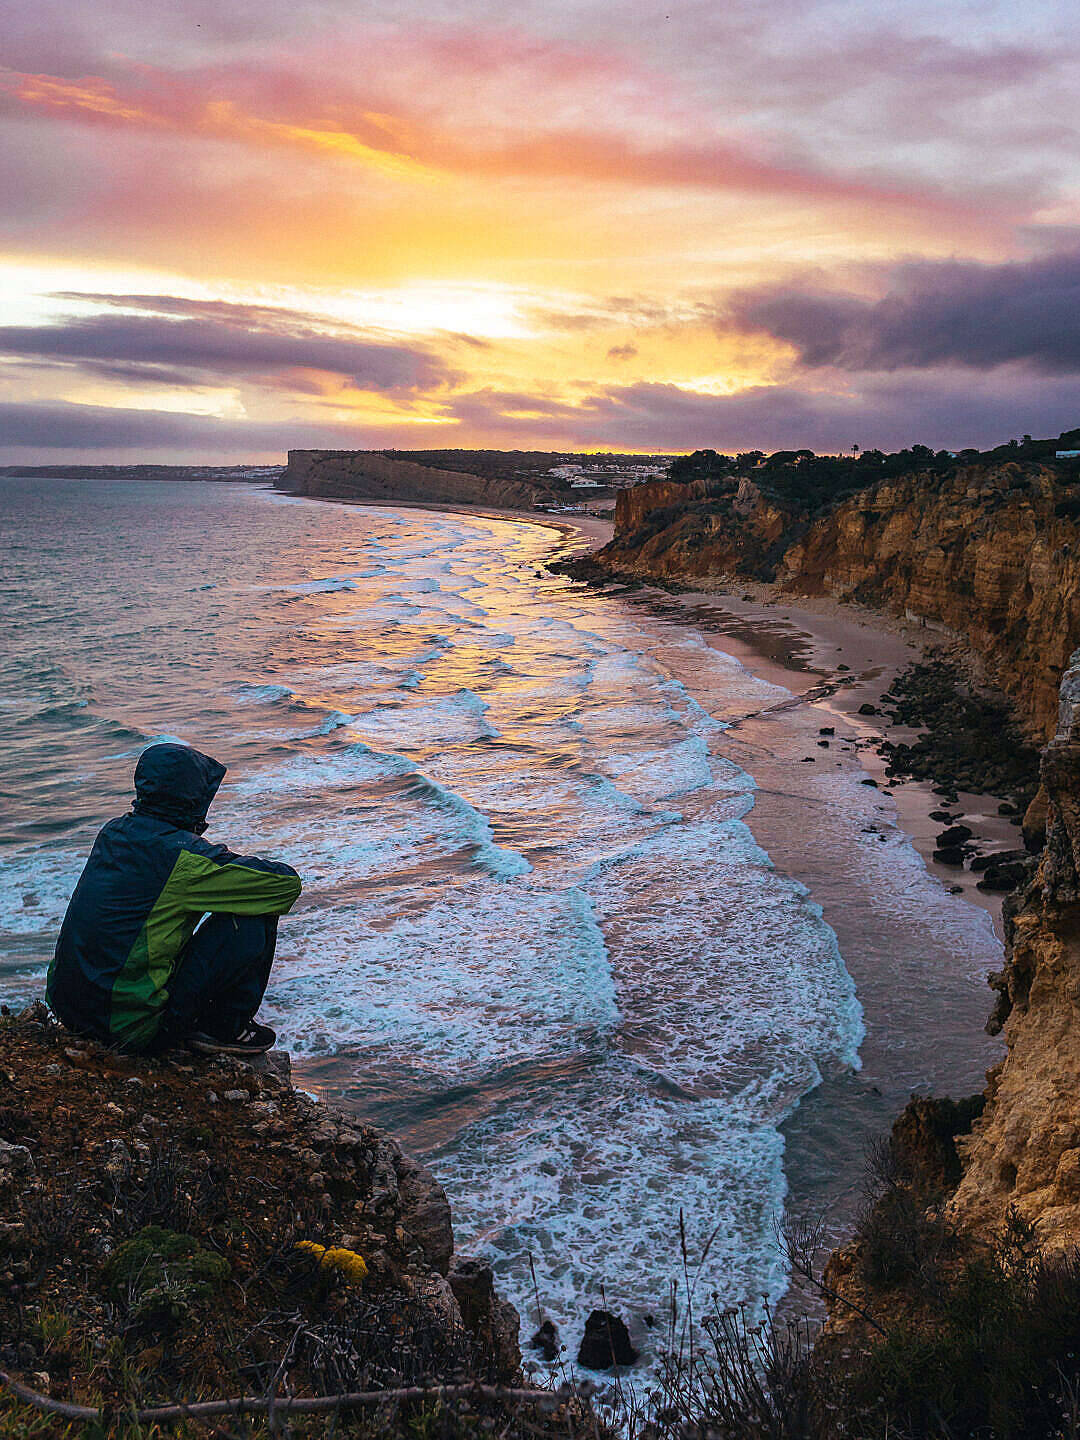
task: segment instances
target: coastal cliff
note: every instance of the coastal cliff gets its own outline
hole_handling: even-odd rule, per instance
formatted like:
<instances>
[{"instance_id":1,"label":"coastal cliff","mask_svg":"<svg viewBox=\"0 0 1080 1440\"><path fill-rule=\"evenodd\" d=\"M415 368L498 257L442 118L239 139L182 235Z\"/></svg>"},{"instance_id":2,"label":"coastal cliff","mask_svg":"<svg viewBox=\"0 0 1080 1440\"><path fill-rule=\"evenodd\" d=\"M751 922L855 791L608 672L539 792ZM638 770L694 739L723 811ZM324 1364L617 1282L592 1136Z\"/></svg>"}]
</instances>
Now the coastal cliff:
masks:
<instances>
[{"instance_id":1,"label":"coastal cliff","mask_svg":"<svg viewBox=\"0 0 1080 1440\"><path fill-rule=\"evenodd\" d=\"M501 477L438 468L375 451L289 450L287 468L275 483L276 488L298 495L320 498L353 499L391 504L401 502L479 505L500 508L529 509L551 497L546 487Z\"/></svg>"},{"instance_id":2,"label":"coastal cliff","mask_svg":"<svg viewBox=\"0 0 1080 1440\"><path fill-rule=\"evenodd\" d=\"M768 584L777 595L825 596L858 602L937 627L960 639L981 661L989 678L1010 696L1035 737L1043 741L1053 732L1058 687L1072 649L1080 640L1080 502L1061 469L1039 464L1002 463L958 467L949 474L916 472L879 482L815 518L770 495L750 479L646 484L619 496L614 539L593 561L608 573L719 589L748 579Z\"/></svg>"},{"instance_id":3,"label":"coastal cliff","mask_svg":"<svg viewBox=\"0 0 1080 1440\"><path fill-rule=\"evenodd\" d=\"M1000 997L988 1028L1004 1034L1008 1055L989 1076L983 1112L969 1135L956 1141L963 1174L947 1208L953 1223L986 1239L1003 1229L1011 1210L1032 1227L1040 1246L1057 1251L1080 1245L1080 653L1074 652L1061 687L1059 722L1055 736L1043 752L1041 772L1048 803L1046 845L1030 884L1006 903L1006 964L990 981Z\"/></svg>"}]
</instances>

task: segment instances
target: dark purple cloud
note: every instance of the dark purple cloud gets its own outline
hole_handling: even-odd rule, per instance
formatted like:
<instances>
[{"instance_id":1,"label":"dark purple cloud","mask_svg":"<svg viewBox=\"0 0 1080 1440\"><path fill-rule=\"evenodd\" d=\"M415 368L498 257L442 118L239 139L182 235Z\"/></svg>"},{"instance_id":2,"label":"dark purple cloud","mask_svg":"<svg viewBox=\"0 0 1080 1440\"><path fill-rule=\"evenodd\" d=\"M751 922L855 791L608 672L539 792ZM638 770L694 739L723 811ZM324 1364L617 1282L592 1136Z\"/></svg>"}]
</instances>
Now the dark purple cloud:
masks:
<instances>
[{"instance_id":1,"label":"dark purple cloud","mask_svg":"<svg viewBox=\"0 0 1080 1440\"><path fill-rule=\"evenodd\" d=\"M74 459L77 455L100 461L191 459L211 464L262 457L284 460L288 448L372 448L387 444L386 438L366 427L281 421L273 423L221 419L203 415L57 402L0 402L0 463L48 463L52 459Z\"/></svg>"},{"instance_id":2,"label":"dark purple cloud","mask_svg":"<svg viewBox=\"0 0 1080 1440\"><path fill-rule=\"evenodd\" d=\"M882 299L870 300L848 293L791 285L762 287L737 295L719 321L720 328L767 333L794 346L802 363L811 367L831 366L850 371L891 371L909 367L956 365L984 370L1019 361L1051 374L1080 372L1080 251L1020 262L991 264L963 261L909 263L891 270L892 286Z\"/></svg>"},{"instance_id":3,"label":"dark purple cloud","mask_svg":"<svg viewBox=\"0 0 1080 1440\"><path fill-rule=\"evenodd\" d=\"M108 297L111 304L156 312L149 314L101 314L48 325L0 327L0 355L34 361L60 361L96 369L120 365L129 371L145 368L148 381L162 368L188 374L190 385L206 385L208 377L273 378L294 370L328 372L342 376L356 389L379 392L427 391L450 383L455 377L442 360L426 347L368 339L358 332L342 333L321 327L318 319L300 312L220 302L189 301L172 297Z\"/></svg>"},{"instance_id":4,"label":"dark purple cloud","mask_svg":"<svg viewBox=\"0 0 1080 1440\"><path fill-rule=\"evenodd\" d=\"M584 396L579 402L487 389L460 395L445 403L446 426L424 427L425 445L494 445L571 449L596 448L686 451L706 446L722 450L813 448L821 453L849 449L852 444L894 449L917 442L940 448L985 447L1023 433L1054 435L1080 424L1080 399L1073 379L1038 377L1013 366L976 378L953 371L872 377L842 394L783 387L756 387L724 397L697 393L664 384L614 385ZM0 403L0 463L42 463L65 458L136 460L196 460L207 463L281 457L288 448L413 448L417 431L409 426L321 423L313 418L269 424L196 415L61 403Z\"/></svg>"},{"instance_id":5,"label":"dark purple cloud","mask_svg":"<svg viewBox=\"0 0 1080 1440\"><path fill-rule=\"evenodd\" d=\"M454 397L447 409L473 432L489 435L494 443L528 442L557 448L632 448L675 452L710 446L722 451L811 448L825 454L850 449L852 444L893 450L917 442L940 448L985 447L1023 433L1051 436L1080 423L1080 398L1073 380L1039 378L1011 367L982 378L946 371L910 376L871 377L856 388L837 393L784 386L758 386L723 397L690 392L673 385L644 383L609 387L576 403L536 400L528 410L517 396L489 390Z\"/></svg>"}]
</instances>

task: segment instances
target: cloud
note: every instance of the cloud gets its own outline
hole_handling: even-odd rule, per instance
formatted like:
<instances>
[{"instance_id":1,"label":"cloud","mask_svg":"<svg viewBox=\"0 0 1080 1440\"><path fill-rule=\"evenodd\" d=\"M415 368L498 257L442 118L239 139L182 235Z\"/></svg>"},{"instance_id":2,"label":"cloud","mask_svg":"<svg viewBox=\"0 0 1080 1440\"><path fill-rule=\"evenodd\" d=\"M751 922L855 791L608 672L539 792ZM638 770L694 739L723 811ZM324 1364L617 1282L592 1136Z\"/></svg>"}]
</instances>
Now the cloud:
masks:
<instances>
[{"instance_id":1,"label":"cloud","mask_svg":"<svg viewBox=\"0 0 1080 1440\"><path fill-rule=\"evenodd\" d=\"M447 408L470 431L505 444L512 439L554 449L597 448L684 451L708 446L723 451L811 448L823 453L841 452L857 442L864 448L898 449L916 442L955 450L972 444L981 448L1022 433L1053 435L1080 422L1080 402L1072 380L1050 380L1009 368L976 381L952 371L869 379L857 388L840 391L815 391L792 386L754 386L729 395L702 394L673 385L643 382L601 388L577 401L534 400L489 389L452 397Z\"/></svg>"},{"instance_id":2,"label":"cloud","mask_svg":"<svg viewBox=\"0 0 1080 1440\"><path fill-rule=\"evenodd\" d=\"M194 459L200 463L226 463L264 457L283 460L288 448L372 448L389 443L385 437L372 427L288 422L262 423L186 413L57 402L0 402L0 455L5 463L49 463L49 457L73 459L137 461L149 458L161 461Z\"/></svg>"},{"instance_id":3,"label":"cloud","mask_svg":"<svg viewBox=\"0 0 1080 1440\"><path fill-rule=\"evenodd\" d=\"M799 153L794 147L698 127L695 134L660 139L643 125L611 126L587 104L567 110L578 123L540 123L534 114L471 126L426 116L406 103L328 83L316 89L291 76L233 68L181 73L142 65L125 69L113 62L114 77L92 74L76 77L0 70L0 109L10 114L33 114L99 127L178 133L200 141L226 140L263 150L283 149L313 152L403 180L432 181L442 174L572 180L613 185L716 190L808 198L820 202L956 208L956 198L924 180L918 185L885 174L879 166L857 166L849 172ZM598 76L579 73L577 79L594 93Z\"/></svg>"},{"instance_id":4,"label":"cloud","mask_svg":"<svg viewBox=\"0 0 1080 1440\"><path fill-rule=\"evenodd\" d=\"M0 354L10 357L75 364L95 371L122 366L131 377L142 368L148 381L158 379L160 370L187 375L189 385L205 385L208 376L278 381L290 371L317 371L340 375L354 389L375 392L424 392L452 383L458 377L428 347L364 338L362 333L333 331L315 316L267 307L150 296L72 297L152 312L141 314L99 314L46 325L0 327Z\"/></svg>"},{"instance_id":5,"label":"cloud","mask_svg":"<svg viewBox=\"0 0 1080 1440\"><path fill-rule=\"evenodd\" d=\"M637 357L639 352L636 346L631 343L613 346L608 349L607 354L608 358L621 361L627 361Z\"/></svg>"},{"instance_id":6,"label":"cloud","mask_svg":"<svg viewBox=\"0 0 1080 1440\"><path fill-rule=\"evenodd\" d=\"M794 347L803 366L830 366L849 371L883 371L953 364L983 370L1022 361L1045 373L1066 374L1080 372L1080 251L1028 260L994 265L967 261L909 263L886 271L891 286L881 299L866 299L851 293L788 285L760 287L737 295L718 320L718 328L765 333Z\"/></svg>"},{"instance_id":7,"label":"cloud","mask_svg":"<svg viewBox=\"0 0 1080 1440\"><path fill-rule=\"evenodd\" d=\"M0 403L0 456L5 462L45 463L53 459L194 460L206 463L282 457L288 448L383 448L512 446L566 451L589 448L675 452L710 447L723 451L811 448L823 453L847 450L852 444L893 450L917 442L936 448L985 447L1023 433L1055 435L1080 423L1080 405L1073 379L1037 377L1011 366L977 379L949 371L874 377L844 392L809 391L791 386L756 386L731 395L702 394L666 384L644 383L602 387L568 397L483 388L444 400L445 423L416 428L390 421L352 424L305 419L266 423L169 412L62 403Z\"/></svg>"}]
</instances>

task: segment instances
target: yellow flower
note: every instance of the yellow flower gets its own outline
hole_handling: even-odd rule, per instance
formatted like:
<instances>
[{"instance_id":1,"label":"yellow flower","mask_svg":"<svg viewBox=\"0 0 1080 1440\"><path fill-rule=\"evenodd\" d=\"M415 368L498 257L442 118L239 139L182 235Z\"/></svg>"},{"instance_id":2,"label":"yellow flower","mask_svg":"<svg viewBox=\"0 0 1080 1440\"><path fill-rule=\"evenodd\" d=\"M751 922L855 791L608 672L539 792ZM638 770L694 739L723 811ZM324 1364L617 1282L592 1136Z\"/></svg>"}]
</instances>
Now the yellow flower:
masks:
<instances>
[{"instance_id":1,"label":"yellow flower","mask_svg":"<svg viewBox=\"0 0 1080 1440\"><path fill-rule=\"evenodd\" d=\"M335 1270L351 1282L357 1284L364 1280L368 1272L368 1268L363 1258L359 1253L343 1248L326 1248L313 1241L298 1241L295 1247L309 1254L318 1261L320 1268Z\"/></svg>"}]
</instances>

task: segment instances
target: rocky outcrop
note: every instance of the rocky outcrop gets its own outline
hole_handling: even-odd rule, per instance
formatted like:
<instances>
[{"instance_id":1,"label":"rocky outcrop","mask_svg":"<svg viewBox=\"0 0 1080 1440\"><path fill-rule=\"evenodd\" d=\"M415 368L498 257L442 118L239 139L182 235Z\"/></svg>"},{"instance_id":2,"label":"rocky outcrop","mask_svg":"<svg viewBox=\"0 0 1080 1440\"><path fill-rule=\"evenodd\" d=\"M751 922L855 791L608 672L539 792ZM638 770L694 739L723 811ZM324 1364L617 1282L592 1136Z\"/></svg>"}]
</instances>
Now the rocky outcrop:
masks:
<instances>
[{"instance_id":1,"label":"rocky outcrop","mask_svg":"<svg viewBox=\"0 0 1080 1440\"><path fill-rule=\"evenodd\" d=\"M985 1112L968 1137L957 1142L964 1172L949 1206L949 1216L961 1228L988 1238L1003 1226L1011 1207L1032 1226L1042 1247L1055 1251L1080 1244L1080 703L1080 650L1073 655L1062 686L1058 731L1043 753L1042 774L1046 797L1046 847L1031 883L1006 905L1006 965L991 981L1000 997L989 1029L1005 1033L1007 1058L988 1077Z\"/></svg>"},{"instance_id":2,"label":"rocky outcrop","mask_svg":"<svg viewBox=\"0 0 1080 1440\"><path fill-rule=\"evenodd\" d=\"M294 494L319 498L357 499L390 504L402 502L480 505L503 508L528 509L552 497L545 487L502 478L436 468L376 451L290 450L288 464L275 487Z\"/></svg>"},{"instance_id":3,"label":"rocky outcrop","mask_svg":"<svg viewBox=\"0 0 1080 1440\"><path fill-rule=\"evenodd\" d=\"M456 1257L450 1207L438 1181L387 1134L294 1089L280 1055L252 1067L229 1057L197 1058L182 1050L155 1057L123 1056L61 1029L38 1003L18 1017L0 1016L0 1371L28 1380L40 1373L67 1398L145 1403L183 1394L225 1394L245 1368L267 1381L283 1366L282 1385L302 1393L444 1381L466 1375L479 1381L513 1382L519 1377L518 1314L495 1291L490 1266ZM166 1371L105 1374L95 1357L166 1346L171 1359ZM49 1339L38 1317L63 1313L64 1344ZM117 1266L130 1253L139 1263L118 1289Z\"/></svg>"},{"instance_id":4,"label":"rocky outcrop","mask_svg":"<svg viewBox=\"0 0 1080 1440\"><path fill-rule=\"evenodd\" d=\"M748 578L773 584L779 594L825 595L864 603L939 628L961 639L982 660L989 678L1009 695L1040 741L1052 734L1059 686L1071 650L1080 640L1080 534L1075 497L1052 466L1008 464L959 467L950 474L913 473L872 486L814 520L771 498L748 480L644 485L620 497L614 541L594 558L602 566L621 574L719 587Z\"/></svg>"}]
</instances>

